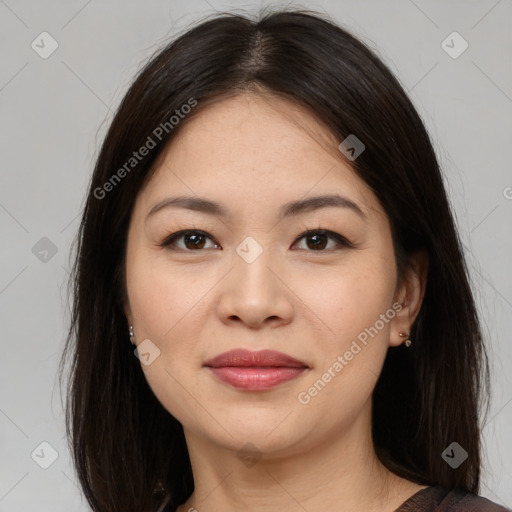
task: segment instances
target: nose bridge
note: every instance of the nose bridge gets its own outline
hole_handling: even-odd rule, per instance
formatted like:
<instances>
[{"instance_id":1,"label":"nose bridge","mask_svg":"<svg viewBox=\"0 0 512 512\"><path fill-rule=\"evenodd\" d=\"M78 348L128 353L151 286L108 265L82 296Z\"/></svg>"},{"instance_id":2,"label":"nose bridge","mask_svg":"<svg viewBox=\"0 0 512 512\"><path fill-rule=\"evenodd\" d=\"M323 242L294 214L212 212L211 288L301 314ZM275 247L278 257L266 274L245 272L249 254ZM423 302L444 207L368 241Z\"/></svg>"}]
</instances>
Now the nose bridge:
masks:
<instances>
[{"instance_id":1,"label":"nose bridge","mask_svg":"<svg viewBox=\"0 0 512 512\"><path fill-rule=\"evenodd\" d=\"M275 275L268 269L276 265L275 257L275 252L270 245L271 237L267 237L259 236L259 242L254 236L248 236L236 247L235 266L234 270L236 282L243 287L247 287L247 291L260 294L272 294L272 289L275 285Z\"/></svg>"},{"instance_id":2,"label":"nose bridge","mask_svg":"<svg viewBox=\"0 0 512 512\"><path fill-rule=\"evenodd\" d=\"M277 252L270 246L271 236L261 237L259 242L255 237L247 236L236 248L233 268L229 275L227 285L223 290L220 305L220 313L225 319L235 317L253 326L257 325L269 317L285 319L288 321L293 309L287 292L287 288L279 277L279 266Z\"/></svg>"}]
</instances>

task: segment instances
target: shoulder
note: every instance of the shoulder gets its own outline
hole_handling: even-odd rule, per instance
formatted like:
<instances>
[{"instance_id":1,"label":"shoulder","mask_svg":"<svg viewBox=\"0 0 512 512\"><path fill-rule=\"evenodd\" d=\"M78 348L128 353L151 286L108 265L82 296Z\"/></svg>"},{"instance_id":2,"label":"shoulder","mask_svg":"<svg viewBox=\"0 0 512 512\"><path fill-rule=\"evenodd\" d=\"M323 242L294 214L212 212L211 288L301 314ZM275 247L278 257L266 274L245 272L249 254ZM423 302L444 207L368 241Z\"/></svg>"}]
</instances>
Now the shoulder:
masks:
<instances>
[{"instance_id":1,"label":"shoulder","mask_svg":"<svg viewBox=\"0 0 512 512\"><path fill-rule=\"evenodd\" d=\"M418 492L401 505L395 512L512 512L512 510L481 496L459 489L455 489L449 490L441 486L431 486L423 489Z\"/></svg>"},{"instance_id":2,"label":"shoulder","mask_svg":"<svg viewBox=\"0 0 512 512\"><path fill-rule=\"evenodd\" d=\"M482 512L512 512L510 509L496 503L484 497L475 494L460 490L452 490L447 494L442 503L442 505L447 504L446 511ZM440 507L440 511L445 509L444 507Z\"/></svg>"}]
</instances>

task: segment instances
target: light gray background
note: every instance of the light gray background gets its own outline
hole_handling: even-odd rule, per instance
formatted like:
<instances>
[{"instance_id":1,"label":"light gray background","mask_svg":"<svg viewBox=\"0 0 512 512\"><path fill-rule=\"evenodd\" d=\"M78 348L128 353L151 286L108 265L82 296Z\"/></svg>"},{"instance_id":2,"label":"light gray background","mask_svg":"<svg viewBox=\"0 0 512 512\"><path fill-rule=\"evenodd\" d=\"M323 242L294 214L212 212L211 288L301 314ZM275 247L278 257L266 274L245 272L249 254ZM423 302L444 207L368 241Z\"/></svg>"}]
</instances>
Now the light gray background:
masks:
<instances>
[{"instance_id":1,"label":"light gray background","mask_svg":"<svg viewBox=\"0 0 512 512\"><path fill-rule=\"evenodd\" d=\"M0 210L0 310L2 342L0 401L0 511L88 511L79 494L64 435L64 418L55 377L68 319L65 285L69 267L68 251L79 222L78 217L98 147L116 107L136 71L146 58L174 33L215 10L257 10L262 3L206 0L168 1L76 0L70 1L0 0L0 115L1 165ZM444 171L471 269L493 364L493 405L483 433L486 453L482 494L499 503L512 505L512 342L512 275L509 264L512 247L512 147L512 4L510 0L454 1L397 0L393 1L326 1L300 4L327 13L372 46L391 67L410 94L431 133ZM467 50L456 59L448 55L440 44L455 30L470 44ZM48 38L41 44L41 32L46 31L58 42L58 49L45 60L31 48L32 41L50 49ZM48 469L42 469L30 456L37 447L35 460L50 462L50 448L37 448L44 440L58 452L58 457ZM58 248L55 256L32 248L45 236ZM448 44L460 50L460 40Z\"/></svg>"}]
</instances>

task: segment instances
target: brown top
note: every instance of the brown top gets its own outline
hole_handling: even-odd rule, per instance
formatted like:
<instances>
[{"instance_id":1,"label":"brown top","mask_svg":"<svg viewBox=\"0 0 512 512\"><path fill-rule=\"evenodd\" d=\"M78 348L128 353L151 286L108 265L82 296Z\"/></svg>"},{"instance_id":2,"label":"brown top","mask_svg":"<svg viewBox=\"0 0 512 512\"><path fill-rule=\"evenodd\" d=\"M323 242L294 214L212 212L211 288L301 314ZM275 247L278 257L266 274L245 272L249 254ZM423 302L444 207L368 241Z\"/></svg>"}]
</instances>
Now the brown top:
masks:
<instances>
[{"instance_id":1,"label":"brown top","mask_svg":"<svg viewBox=\"0 0 512 512\"><path fill-rule=\"evenodd\" d=\"M404 502L393 512L512 512L512 509L506 508L480 496L460 490L456 490L448 491L442 487L438 486L430 486L419 491ZM158 512L163 511L168 503L170 498L168 495L158 510Z\"/></svg>"},{"instance_id":2,"label":"brown top","mask_svg":"<svg viewBox=\"0 0 512 512\"><path fill-rule=\"evenodd\" d=\"M418 491L393 512L512 512L511 510L480 496L460 490L456 490L448 491L442 487L438 486L431 486Z\"/></svg>"}]
</instances>

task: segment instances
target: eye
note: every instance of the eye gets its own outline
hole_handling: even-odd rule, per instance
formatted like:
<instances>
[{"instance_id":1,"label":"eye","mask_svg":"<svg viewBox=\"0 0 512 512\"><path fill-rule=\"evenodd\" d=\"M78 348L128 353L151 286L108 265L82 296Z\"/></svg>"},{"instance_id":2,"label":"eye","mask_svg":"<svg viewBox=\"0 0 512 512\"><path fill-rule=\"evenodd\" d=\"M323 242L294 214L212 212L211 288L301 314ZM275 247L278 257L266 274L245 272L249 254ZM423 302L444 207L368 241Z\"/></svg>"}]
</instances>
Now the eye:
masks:
<instances>
[{"instance_id":1,"label":"eye","mask_svg":"<svg viewBox=\"0 0 512 512\"><path fill-rule=\"evenodd\" d=\"M172 234L165 239L159 246L173 250L182 250L191 252L209 248L221 248L215 241L212 247L205 246L205 240L214 240L206 233L199 230L183 230ZM320 229L315 229L306 232L296 239L293 245L296 245L299 240L306 239L306 248L298 247L302 250L322 251L336 249L336 246L340 247L352 247L352 244L342 236L337 233L328 230ZM329 239L334 242L334 247L327 247L329 244ZM183 241L183 245L179 246L178 241Z\"/></svg>"},{"instance_id":2,"label":"eye","mask_svg":"<svg viewBox=\"0 0 512 512\"><path fill-rule=\"evenodd\" d=\"M326 249L326 245L328 245L328 239L335 240L334 249L336 249L336 245L344 247L352 247L349 241L337 233L328 230L320 229L315 230L309 230L298 238L294 244L298 241L304 239L306 240L306 247L312 249L314 251L322 251ZM328 248L332 250L332 247Z\"/></svg>"},{"instance_id":3,"label":"eye","mask_svg":"<svg viewBox=\"0 0 512 512\"><path fill-rule=\"evenodd\" d=\"M197 251L205 248L205 239L213 240L210 236L203 232L198 230L183 230L175 233L166 238L160 245L161 247L165 247L175 251L177 240L183 239L184 246L178 246L177 249L188 251ZM216 243L213 247L219 247Z\"/></svg>"}]
</instances>

